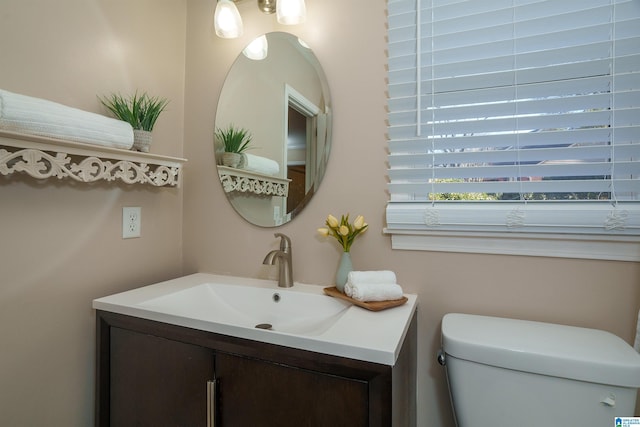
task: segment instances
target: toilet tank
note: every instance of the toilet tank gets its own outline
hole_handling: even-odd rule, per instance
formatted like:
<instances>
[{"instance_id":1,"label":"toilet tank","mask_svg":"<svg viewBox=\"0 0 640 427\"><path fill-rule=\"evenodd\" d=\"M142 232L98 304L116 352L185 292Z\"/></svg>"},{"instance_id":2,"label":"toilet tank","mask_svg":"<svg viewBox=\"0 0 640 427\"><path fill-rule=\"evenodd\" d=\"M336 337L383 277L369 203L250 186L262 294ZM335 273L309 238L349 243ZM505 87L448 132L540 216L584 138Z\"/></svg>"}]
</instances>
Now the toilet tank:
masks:
<instances>
[{"instance_id":1,"label":"toilet tank","mask_svg":"<svg viewBox=\"0 0 640 427\"><path fill-rule=\"evenodd\" d=\"M451 399L458 427L490 427L512 425L523 427L561 426L600 427L614 425L614 417L634 417L637 389L640 385L640 355L622 339L605 331L545 323L503 318L452 313L444 316L442 323L442 344Z\"/></svg>"}]
</instances>

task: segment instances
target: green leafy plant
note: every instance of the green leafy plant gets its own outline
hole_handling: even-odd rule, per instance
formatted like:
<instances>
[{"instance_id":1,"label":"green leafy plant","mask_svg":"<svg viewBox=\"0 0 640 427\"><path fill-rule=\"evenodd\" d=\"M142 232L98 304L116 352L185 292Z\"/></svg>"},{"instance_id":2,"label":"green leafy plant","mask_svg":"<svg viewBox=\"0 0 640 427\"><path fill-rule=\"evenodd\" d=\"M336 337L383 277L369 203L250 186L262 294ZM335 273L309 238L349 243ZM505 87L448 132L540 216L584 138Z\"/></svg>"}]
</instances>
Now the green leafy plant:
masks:
<instances>
[{"instance_id":1,"label":"green leafy plant","mask_svg":"<svg viewBox=\"0 0 640 427\"><path fill-rule=\"evenodd\" d=\"M232 123L225 129L216 128L215 134L219 141L221 141L224 147L224 152L236 153L240 154L252 148L251 146L252 136L249 131L243 128L235 128Z\"/></svg>"},{"instance_id":2,"label":"green leafy plant","mask_svg":"<svg viewBox=\"0 0 640 427\"><path fill-rule=\"evenodd\" d=\"M135 129L139 130L152 131L155 124L160 114L166 107L169 102L166 98L150 97L146 92L139 94L137 92L131 96L125 97L119 94L112 94L108 97L98 97L101 103L118 119L128 122Z\"/></svg>"}]
</instances>

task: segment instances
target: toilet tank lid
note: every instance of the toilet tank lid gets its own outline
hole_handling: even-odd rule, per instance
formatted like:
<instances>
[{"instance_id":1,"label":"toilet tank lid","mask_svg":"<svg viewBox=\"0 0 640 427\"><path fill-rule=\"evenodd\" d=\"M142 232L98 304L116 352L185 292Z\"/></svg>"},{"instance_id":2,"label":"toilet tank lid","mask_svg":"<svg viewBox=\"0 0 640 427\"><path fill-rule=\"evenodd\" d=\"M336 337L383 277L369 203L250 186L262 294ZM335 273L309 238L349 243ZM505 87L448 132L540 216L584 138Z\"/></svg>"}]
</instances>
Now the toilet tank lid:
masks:
<instances>
[{"instance_id":1,"label":"toilet tank lid","mask_svg":"<svg viewBox=\"0 0 640 427\"><path fill-rule=\"evenodd\" d=\"M508 369L610 385L636 388L640 387L640 355L629 345L617 336L605 331L569 326L513 319L453 313L444 316L442 323L442 346L446 354L462 359Z\"/></svg>"}]
</instances>

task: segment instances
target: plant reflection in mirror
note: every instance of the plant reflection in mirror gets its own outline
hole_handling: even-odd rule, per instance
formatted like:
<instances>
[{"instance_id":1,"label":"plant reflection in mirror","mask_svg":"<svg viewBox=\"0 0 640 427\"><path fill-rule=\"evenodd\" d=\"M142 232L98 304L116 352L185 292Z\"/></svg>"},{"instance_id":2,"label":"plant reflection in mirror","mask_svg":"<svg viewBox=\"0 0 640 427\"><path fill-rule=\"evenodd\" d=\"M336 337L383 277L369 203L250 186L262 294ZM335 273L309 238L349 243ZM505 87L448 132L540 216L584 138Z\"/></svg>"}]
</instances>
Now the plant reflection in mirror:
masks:
<instances>
[{"instance_id":1,"label":"plant reflection in mirror","mask_svg":"<svg viewBox=\"0 0 640 427\"><path fill-rule=\"evenodd\" d=\"M251 146L252 136L248 130L243 128L235 128L233 124L231 124L225 129L216 128L215 135L218 140L222 142L225 152L236 153L240 154L252 148Z\"/></svg>"}]
</instances>

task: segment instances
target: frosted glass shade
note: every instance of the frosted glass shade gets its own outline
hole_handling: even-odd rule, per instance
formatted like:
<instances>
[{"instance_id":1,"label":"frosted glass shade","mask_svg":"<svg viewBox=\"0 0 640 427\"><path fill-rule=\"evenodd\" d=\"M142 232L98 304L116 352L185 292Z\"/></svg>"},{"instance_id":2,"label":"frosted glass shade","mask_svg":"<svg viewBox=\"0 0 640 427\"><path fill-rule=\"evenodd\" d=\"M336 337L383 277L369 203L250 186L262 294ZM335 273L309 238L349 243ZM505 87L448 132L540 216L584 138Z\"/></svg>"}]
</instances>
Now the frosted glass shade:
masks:
<instances>
[{"instance_id":1,"label":"frosted glass shade","mask_svg":"<svg viewBox=\"0 0 640 427\"><path fill-rule=\"evenodd\" d=\"M304 0L277 0L276 7L277 21L281 24L290 25L294 25L302 23L306 20L306 8Z\"/></svg>"},{"instance_id":2,"label":"frosted glass shade","mask_svg":"<svg viewBox=\"0 0 640 427\"><path fill-rule=\"evenodd\" d=\"M266 58L268 54L268 44L266 36L263 35L253 40L243 51L243 54L248 58L254 60L262 60Z\"/></svg>"},{"instance_id":3,"label":"frosted glass shade","mask_svg":"<svg viewBox=\"0 0 640 427\"><path fill-rule=\"evenodd\" d=\"M241 36L243 32L243 26L240 14L237 8L233 2L229 0L219 0L216 7L214 17L215 34L222 38L236 38Z\"/></svg>"}]
</instances>

